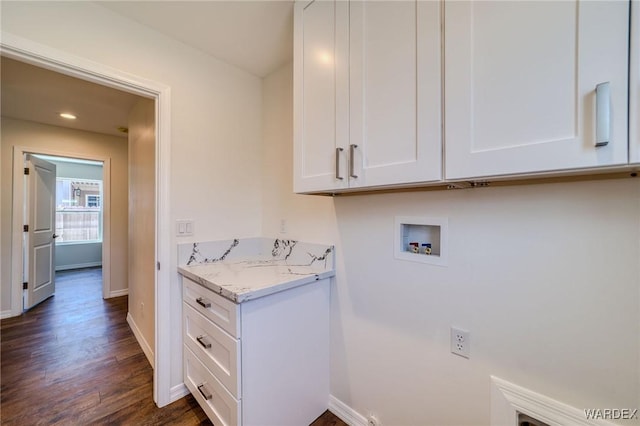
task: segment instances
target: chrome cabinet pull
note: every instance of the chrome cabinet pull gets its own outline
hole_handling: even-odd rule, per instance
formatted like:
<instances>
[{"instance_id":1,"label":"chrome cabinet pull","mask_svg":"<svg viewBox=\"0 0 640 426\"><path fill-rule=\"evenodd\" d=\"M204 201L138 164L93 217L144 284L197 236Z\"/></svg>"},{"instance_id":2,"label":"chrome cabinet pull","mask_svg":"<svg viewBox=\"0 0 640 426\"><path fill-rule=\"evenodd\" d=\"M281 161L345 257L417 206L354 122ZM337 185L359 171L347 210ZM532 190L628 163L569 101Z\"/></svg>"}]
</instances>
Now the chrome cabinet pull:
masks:
<instances>
[{"instance_id":1,"label":"chrome cabinet pull","mask_svg":"<svg viewBox=\"0 0 640 426\"><path fill-rule=\"evenodd\" d=\"M350 177L355 178L359 177L355 174L355 162L354 158L355 154L355 149L359 146L355 144L351 144L350 146L349 165L349 173Z\"/></svg>"},{"instance_id":2,"label":"chrome cabinet pull","mask_svg":"<svg viewBox=\"0 0 640 426\"><path fill-rule=\"evenodd\" d=\"M212 395L210 391L206 389L205 384L206 383L203 383L198 386L197 387L197 388L204 398L207 400L211 399Z\"/></svg>"},{"instance_id":3,"label":"chrome cabinet pull","mask_svg":"<svg viewBox=\"0 0 640 426\"><path fill-rule=\"evenodd\" d=\"M339 147L336 148L335 159L335 178L339 180L343 180L343 178L340 173L340 159L341 153L343 150L343 148Z\"/></svg>"},{"instance_id":4,"label":"chrome cabinet pull","mask_svg":"<svg viewBox=\"0 0 640 426\"><path fill-rule=\"evenodd\" d=\"M605 146L609 143L610 137L610 105L611 101L610 92L610 82L604 82L596 85L596 139L595 146L598 147Z\"/></svg>"},{"instance_id":5,"label":"chrome cabinet pull","mask_svg":"<svg viewBox=\"0 0 640 426\"><path fill-rule=\"evenodd\" d=\"M201 336L196 337L196 340L206 349L212 348L210 347L212 346L211 344L206 337L206 336L203 335Z\"/></svg>"},{"instance_id":6,"label":"chrome cabinet pull","mask_svg":"<svg viewBox=\"0 0 640 426\"><path fill-rule=\"evenodd\" d=\"M210 308L211 306L211 302L201 297L200 297L196 299L196 302L200 305L205 308Z\"/></svg>"}]
</instances>

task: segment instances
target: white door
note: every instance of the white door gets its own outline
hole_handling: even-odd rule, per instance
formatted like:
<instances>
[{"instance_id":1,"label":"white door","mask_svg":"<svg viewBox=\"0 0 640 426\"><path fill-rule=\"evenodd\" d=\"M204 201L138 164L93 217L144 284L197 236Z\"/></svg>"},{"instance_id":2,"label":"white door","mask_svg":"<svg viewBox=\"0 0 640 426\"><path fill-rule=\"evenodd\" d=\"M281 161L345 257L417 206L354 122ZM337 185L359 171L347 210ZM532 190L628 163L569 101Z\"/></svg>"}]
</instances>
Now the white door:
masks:
<instances>
[{"instance_id":1,"label":"white door","mask_svg":"<svg viewBox=\"0 0 640 426\"><path fill-rule=\"evenodd\" d=\"M24 305L25 310L31 308L54 294L55 288L55 236L56 165L27 154L27 167L29 171L27 178L27 198L26 214L28 229L26 233L26 243L27 251L25 262L27 289Z\"/></svg>"},{"instance_id":2,"label":"white door","mask_svg":"<svg viewBox=\"0 0 640 426\"><path fill-rule=\"evenodd\" d=\"M317 0L309 2L296 2L294 21L295 25L294 84L294 192L306 192L333 190L348 187L346 151L348 140L348 3L343 1L323 0Z\"/></svg>"},{"instance_id":3,"label":"white door","mask_svg":"<svg viewBox=\"0 0 640 426\"><path fill-rule=\"evenodd\" d=\"M351 1L350 6L350 131L349 152L354 171L349 166L350 187L381 186L406 183L436 181L442 179L441 105L441 3L436 1Z\"/></svg>"},{"instance_id":4,"label":"white door","mask_svg":"<svg viewBox=\"0 0 640 426\"><path fill-rule=\"evenodd\" d=\"M456 179L584 168L627 163L627 85L629 22L629 1L577 1L445 1L445 67L445 174L447 179ZM597 133L608 133L607 144L598 144ZM608 90L600 90L596 97L596 86L608 82ZM600 124L596 119L596 104L600 104ZM610 114L610 123L605 118L607 110Z\"/></svg>"}]
</instances>

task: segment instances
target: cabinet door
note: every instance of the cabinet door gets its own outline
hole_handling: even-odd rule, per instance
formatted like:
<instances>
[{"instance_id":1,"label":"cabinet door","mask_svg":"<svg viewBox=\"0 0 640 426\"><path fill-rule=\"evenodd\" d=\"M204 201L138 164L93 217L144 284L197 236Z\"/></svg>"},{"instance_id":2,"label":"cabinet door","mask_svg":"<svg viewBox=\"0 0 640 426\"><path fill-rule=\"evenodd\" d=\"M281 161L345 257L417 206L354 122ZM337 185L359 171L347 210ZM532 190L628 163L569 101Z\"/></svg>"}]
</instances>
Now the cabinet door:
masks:
<instances>
[{"instance_id":1,"label":"cabinet door","mask_svg":"<svg viewBox=\"0 0 640 426\"><path fill-rule=\"evenodd\" d=\"M299 2L295 3L294 54L294 192L320 191L345 188L349 185L346 173L346 148L348 137L348 3L340 1L317 0L309 2Z\"/></svg>"},{"instance_id":2,"label":"cabinet door","mask_svg":"<svg viewBox=\"0 0 640 426\"><path fill-rule=\"evenodd\" d=\"M627 135L627 77L629 2L615 1L455 1L445 2L445 173L447 179L454 179L517 174L623 164L628 162ZM609 128L610 136L607 146L596 146L596 85L606 82L610 85L610 124L601 122L601 129Z\"/></svg>"},{"instance_id":3,"label":"cabinet door","mask_svg":"<svg viewBox=\"0 0 640 426\"><path fill-rule=\"evenodd\" d=\"M630 51L631 65L629 101L630 107L630 121L629 125L630 131L629 139L630 157L630 163L640 164L640 1L633 0L631 10L632 15L631 22L631 47Z\"/></svg>"},{"instance_id":4,"label":"cabinet door","mask_svg":"<svg viewBox=\"0 0 640 426\"><path fill-rule=\"evenodd\" d=\"M441 3L436 1L350 1L350 152L353 156L353 170L349 169L351 187L375 186L440 180L442 176L441 109Z\"/></svg>"}]
</instances>

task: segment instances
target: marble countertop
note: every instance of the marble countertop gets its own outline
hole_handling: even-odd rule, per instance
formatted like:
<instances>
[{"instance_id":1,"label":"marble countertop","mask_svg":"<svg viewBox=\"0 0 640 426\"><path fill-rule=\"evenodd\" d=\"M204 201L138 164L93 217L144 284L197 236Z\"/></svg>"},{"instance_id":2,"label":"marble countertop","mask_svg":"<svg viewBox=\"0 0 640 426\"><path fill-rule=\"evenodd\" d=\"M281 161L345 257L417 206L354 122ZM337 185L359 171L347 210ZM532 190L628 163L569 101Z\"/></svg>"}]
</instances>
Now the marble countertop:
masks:
<instances>
[{"instance_id":1,"label":"marble countertop","mask_svg":"<svg viewBox=\"0 0 640 426\"><path fill-rule=\"evenodd\" d=\"M189 246L191 250L186 261L188 250L184 246L179 253L179 273L235 303L240 303L334 276L334 247L303 243L291 240L271 240L259 238L205 243L195 243Z\"/></svg>"}]
</instances>

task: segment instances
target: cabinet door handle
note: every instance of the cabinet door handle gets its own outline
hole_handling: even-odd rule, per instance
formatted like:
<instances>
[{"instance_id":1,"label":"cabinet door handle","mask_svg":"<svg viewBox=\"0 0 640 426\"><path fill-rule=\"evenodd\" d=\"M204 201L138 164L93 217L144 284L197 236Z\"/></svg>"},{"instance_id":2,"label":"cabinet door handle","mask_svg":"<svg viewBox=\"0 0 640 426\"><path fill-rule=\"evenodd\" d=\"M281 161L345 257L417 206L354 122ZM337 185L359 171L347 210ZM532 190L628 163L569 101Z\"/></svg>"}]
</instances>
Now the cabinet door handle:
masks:
<instances>
[{"instance_id":1,"label":"cabinet door handle","mask_svg":"<svg viewBox=\"0 0 640 426\"><path fill-rule=\"evenodd\" d=\"M206 389L205 384L206 383L203 383L198 386L197 387L198 390L206 400L207 400L211 399L212 395L210 391Z\"/></svg>"},{"instance_id":2,"label":"cabinet door handle","mask_svg":"<svg viewBox=\"0 0 640 426\"><path fill-rule=\"evenodd\" d=\"M341 153L343 150L343 148L339 147L336 148L335 157L335 178L339 180L343 180L343 177L341 176L340 169L340 161Z\"/></svg>"},{"instance_id":3,"label":"cabinet door handle","mask_svg":"<svg viewBox=\"0 0 640 426\"><path fill-rule=\"evenodd\" d=\"M203 335L201 336L196 337L196 340L206 349L212 348L210 347L212 346L211 344L206 337L206 336Z\"/></svg>"},{"instance_id":4,"label":"cabinet door handle","mask_svg":"<svg viewBox=\"0 0 640 426\"><path fill-rule=\"evenodd\" d=\"M610 93L610 82L604 82L596 85L596 139L595 146L598 147L605 146L609 143L610 137L610 104L611 100Z\"/></svg>"},{"instance_id":5,"label":"cabinet door handle","mask_svg":"<svg viewBox=\"0 0 640 426\"><path fill-rule=\"evenodd\" d=\"M196 302L200 305L205 308L210 308L211 306L211 302L201 297L200 297L196 299Z\"/></svg>"},{"instance_id":6,"label":"cabinet door handle","mask_svg":"<svg viewBox=\"0 0 640 426\"><path fill-rule=\"evenodd\" d=\"M354 160L355 154L355 149L359 146L355 144L351 144L350 146L349 161L349 174L351 178L355 178L359 177L355 174L355 158Z\"/></svg>"}]
</instances>

